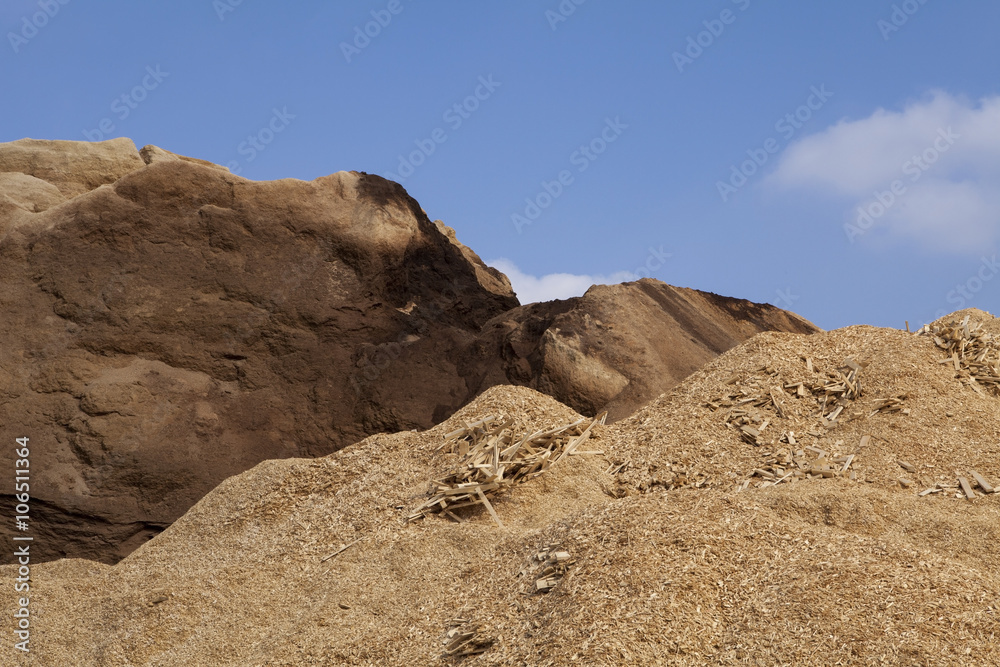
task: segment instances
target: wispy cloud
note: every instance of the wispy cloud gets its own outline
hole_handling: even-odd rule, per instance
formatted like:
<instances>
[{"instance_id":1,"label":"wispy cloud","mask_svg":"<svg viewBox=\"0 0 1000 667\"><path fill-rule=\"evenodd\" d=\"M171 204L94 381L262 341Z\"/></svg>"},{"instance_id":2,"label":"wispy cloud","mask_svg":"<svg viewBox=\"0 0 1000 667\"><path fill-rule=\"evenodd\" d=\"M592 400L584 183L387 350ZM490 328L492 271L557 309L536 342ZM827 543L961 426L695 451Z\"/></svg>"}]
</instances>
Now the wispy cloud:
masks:
<instances>
[{"instance_id":1,"label":"wispy cloud","mask_svg":"<svg viewBox=\"0 0 1000 667\"><path fill-rule=\"evenodd\" d=\"M870 117L853 121L843 120L819 133L802 138L787 149L767 183L774 188L811 190L840 197L850 203L845 225L853 224L862 211L868 210L882 235L911 239L946 252L977 252L1000 236L1000 95L986 98L976 103L937 91L924 100L898 111L876 110ZM890 197L895 182L898 191ZM880 201L884 210L874 203Z\"/></svg>"},{"instance_id":2,"label":"wispy cloud","mask_svg":"<svg viewBox=\"0 0 1000 667\"><path fill-rule=\"evenodd\" d=\"M513 288L522 304L569 298L583 295L590 286L597 284L614 284L636 280L640 277L629 271L616 272L610 275L581 275L565 273L556 273L544 275L539 277L524 273L510 260L502 258L487 261L488 265L501 271L510 279Z\"/></svg>"}]
</instances>

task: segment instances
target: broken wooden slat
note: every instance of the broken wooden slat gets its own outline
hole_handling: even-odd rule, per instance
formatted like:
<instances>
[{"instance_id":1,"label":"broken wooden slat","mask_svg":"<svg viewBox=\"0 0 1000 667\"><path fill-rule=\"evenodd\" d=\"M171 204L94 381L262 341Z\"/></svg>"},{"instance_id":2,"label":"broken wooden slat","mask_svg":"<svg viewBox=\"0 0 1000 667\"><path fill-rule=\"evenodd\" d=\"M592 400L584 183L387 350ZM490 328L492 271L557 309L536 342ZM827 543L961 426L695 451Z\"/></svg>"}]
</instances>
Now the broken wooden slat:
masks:
<instances>
[{"instance_id":1,"label":"broken wooden slat","mask_svg":"<svg viewBox=\"0 0 1000 667\"><path fill-rule=\"evenodd\" d=\"M958 479L959 484L962 490L965 494L967 498L971 500L976 498L975 493L971 487L968 481L965 477L960 476Z\"/></svg>"},{"instance_id":2,"label":"broken wooden slat","mask_svg":"<svg viewBox=\"0 0 1000 667\"><path fill-rule=\"evenodd\" d=\"M971 475L983 492L990 494L995 492L994 487L983 477L979 473L975 471L970 471Z\"/></svg>"},{"instance_id":3,"label":"broken wooden slat","mask_svg":"<svg viewBox=\"0 0 1000 667\"><path fill-rule=\"evenodd\" d=\"M494 520L501 529L505 529L505 527L491 504L483 492L481 487L477 487L476 491L481 501L486 507L488 511Z\"/></svg>"}]
</instances>

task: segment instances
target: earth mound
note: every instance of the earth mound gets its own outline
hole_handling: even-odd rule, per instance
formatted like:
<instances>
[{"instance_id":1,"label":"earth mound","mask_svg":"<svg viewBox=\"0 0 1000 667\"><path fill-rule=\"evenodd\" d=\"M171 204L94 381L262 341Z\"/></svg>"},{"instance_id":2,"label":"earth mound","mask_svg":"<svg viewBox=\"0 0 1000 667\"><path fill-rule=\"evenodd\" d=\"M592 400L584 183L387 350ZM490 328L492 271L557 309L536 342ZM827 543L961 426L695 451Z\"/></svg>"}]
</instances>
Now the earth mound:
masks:
<instances>
[{"instance_id":1,"label":"earth mound","mask_svg":"<svg viewBox=\"0 0 1000 667\"><path fill-rule=\"evenodd\" d=\"M473 341L485 320L518 305L506 279L444 235L399 185L365 173L341 172L312 181L251 182L218 167L148 147L140 154L129 140L96 143L20 141L0 146L8 215L0 215L0 331L6 343L0 353L0 438L31 437L38 558L76 556L114 562L174 520L219 482L268 458L324 455L375 432L430 427L471 397L451 360Z\"/></svg>"},{"instance_id":2,"label":"earth mound","mask_svg":"<svg viewBox=\"0 0 1000 667\"><path fill-rule=\"evenodd\" d=\"M618 285L594 285L583 297L526 305L502 313L485 324L464 374L483 388L500 384L526 385L553 397L587 416L607 411L612 422L627 417L726 350L762 331L813 333L821 330L801 317L775 307L686 288L674 287L655 280L646 279Z\"/></svg>"}]
</instances>

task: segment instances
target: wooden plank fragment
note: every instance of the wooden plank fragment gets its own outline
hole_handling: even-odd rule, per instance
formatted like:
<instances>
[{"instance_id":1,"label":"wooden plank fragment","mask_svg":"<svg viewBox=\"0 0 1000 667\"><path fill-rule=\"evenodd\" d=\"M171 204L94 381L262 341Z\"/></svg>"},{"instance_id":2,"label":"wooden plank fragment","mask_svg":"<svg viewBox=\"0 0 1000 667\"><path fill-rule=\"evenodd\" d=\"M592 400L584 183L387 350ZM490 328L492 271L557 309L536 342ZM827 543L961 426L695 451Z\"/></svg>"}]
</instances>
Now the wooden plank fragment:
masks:
<instances>
[{"instance_id":1,"label":"wooden plank fragment","mask_svg":"<svg viewBox=\"0 0 1000 667\"><path fill-rule=\"evenodd\" d=\"M973 477L977 484L982 490L984 492L990 494L995 493L994 487L983 477L979 473L975 471L970 471L971 476Z\"/></svg>"},{"instance_id":2,"label":"wooden plank fragment","mask_svg":"<svg viewBox=\"0 0 1000 667\"><path fill-rule=\"evenodd\" d=\"M971 500L976 498L975 493L971 487L968 481L965 477L960 476L958 479L960 485L967 498Z\"/></svg>"},{"instance_id":3,"label":"wooden plank fragment","mask_svg":"<svg viewBox=\"0 0 1000 667\"><path fill-rule=\"evenodd\" d=\"M481 487L477 487L476 491L481 501L486 507L488 511L494 520L501 529L505 529L505 527L491 504L483 492Z\"/></svg>"}]
</instances>

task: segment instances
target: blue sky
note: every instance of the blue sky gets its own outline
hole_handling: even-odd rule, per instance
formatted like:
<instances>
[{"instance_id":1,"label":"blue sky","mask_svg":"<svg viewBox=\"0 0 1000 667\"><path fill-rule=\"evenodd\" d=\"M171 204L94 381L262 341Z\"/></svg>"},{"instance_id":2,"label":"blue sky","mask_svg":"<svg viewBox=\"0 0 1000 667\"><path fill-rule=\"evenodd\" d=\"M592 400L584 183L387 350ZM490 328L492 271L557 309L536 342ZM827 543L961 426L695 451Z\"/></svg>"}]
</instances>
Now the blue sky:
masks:
<instances>
[{"instance_id":1,"label":"blue sky","mask_svg":"<svg viewBox=\"0 0 1000 667\"><path fill-rule=\"evenodd\" d=\"M398 178L431 216L455 228L461 240L513 277L522 302L580 293L592 282L632 279L637 275L790 308L827 329L859 323L898 327L918 325L963 306L1000 311L1000 247L1000 4L983 0L861 1L782 3L746 0L679 3L572 0L432 3L427 0L267 3L260 0L189 0L175 2L6 0L0 6L0 81L6 94L0 109L0 142L24 137L79 140L121 136L227 165L249 179L314 178L340 170L359 170Z\"/></svg>"}]
</instances>

